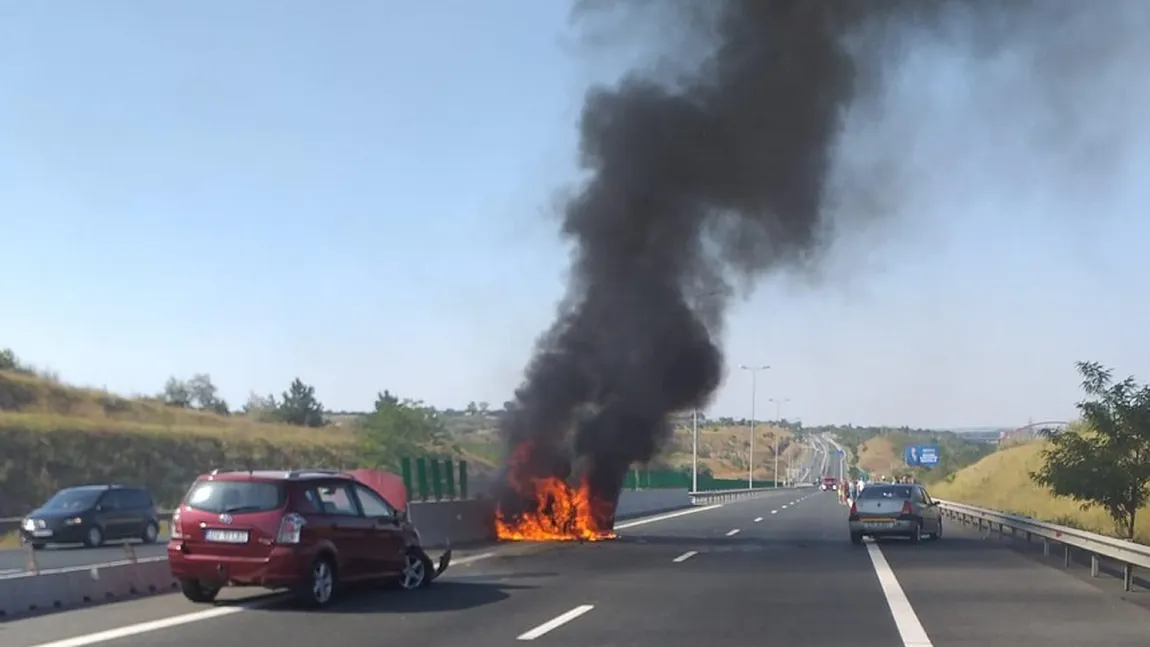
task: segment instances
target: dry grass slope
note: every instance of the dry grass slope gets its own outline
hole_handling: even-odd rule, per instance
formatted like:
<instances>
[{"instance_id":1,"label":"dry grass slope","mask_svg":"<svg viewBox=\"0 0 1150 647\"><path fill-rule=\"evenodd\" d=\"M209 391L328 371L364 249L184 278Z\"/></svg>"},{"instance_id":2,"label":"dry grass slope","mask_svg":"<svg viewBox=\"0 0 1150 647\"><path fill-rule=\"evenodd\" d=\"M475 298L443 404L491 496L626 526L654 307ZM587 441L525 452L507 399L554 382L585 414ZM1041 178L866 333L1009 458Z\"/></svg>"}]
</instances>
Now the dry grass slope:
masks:
<instances>
[{"instance_id":1,"label":"dry grass slope","mask_svg":"<svg viewBox=\"0 0 1150 647\"><path fill-rule=\"evenodd\" d=\"M709 468L716 478L743 478L747 476L747 462L750 427L731 426L727 427L700 427L699 440L700 465ZM755 478L767 480L774 478L774 466L773 453L776 434L780 445L780 474L786 470L782 460L789 458L795 461L802 450L796 445L791 443L791 433L784 429L766 426L755 426ZM692 430L688 427L678 427L660 460L673 467L686 467L691 465L692 445Z\"/></svg>"},{"instance_id":2,"label":"dry grass slope","mask_svg":"<svg viewBox=\"0 0 1150 647\"><path fill-rule=\"evenodd\" d=\"M225 416L168 407L149 399L131 399L101 391L79 388L21 374L0 371L0 493L0 518L22 514L59 488L85 482L136 482L150 487L161 505L173 504L196 475L216 467L233 467L248 464L267 466L320 466L341 467L355 465L355 446L353 433L341 428L310 429L263 423L241 416Z\"/></svg>"},{"instance_id":3,"label":"dry grass slope","mask_svg":"<svg viewBox=\"0 0 1150 647\"><path fill-rule=\"evenodd\" d=\"M897 456L893 445L889 439L883 436L876 436L866 441L859 447L858 458L858 465L860 469L874 475L890 476L894 471L902 471L907 469L905 463Z\"/></svg>"},{"instance_id":4,"label":"dry grass slope","mask_svg":"<svg viewBox=\"0 0 1150 647\"><path fill-rule=\"evenodd\" d=\"M1035 441L1003 449L957 472L951 481L932 485L931 492L937 497L987 508L1020 514L1051 522L1109 535L1114 535L1114 524L1105 512L1096 508L1084 511L1072 500L1053 496L1029 478L1029 473L1039 468L1042 460L1041 455L1045 442ZM1150 508L1142 511L1136 530L1138 541L1150 544Z\"/></svg>"}]
</instances>

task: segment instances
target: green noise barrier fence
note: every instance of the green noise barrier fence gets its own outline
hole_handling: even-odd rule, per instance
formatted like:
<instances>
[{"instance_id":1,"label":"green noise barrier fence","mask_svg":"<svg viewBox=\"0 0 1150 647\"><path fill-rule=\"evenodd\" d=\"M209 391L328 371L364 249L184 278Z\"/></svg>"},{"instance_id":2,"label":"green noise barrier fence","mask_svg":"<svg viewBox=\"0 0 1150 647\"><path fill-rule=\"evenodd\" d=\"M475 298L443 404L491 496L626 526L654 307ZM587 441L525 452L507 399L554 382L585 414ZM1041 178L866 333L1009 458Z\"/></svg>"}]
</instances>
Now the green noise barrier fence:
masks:
<instances>
[{"instance_id":1,"label":"green noise barrier fence","mask_svg":"<svg viewBox=\"0 0 1150 647\"><path fill-rule=\"evenodd\" d=\"M402 477L412 500L423 501L438 501L468 499L468 480L467 461L461 460L426 458L401 458L400 465Z\"/></svg>"},{"instance_id":2,"label":"green noise barrier fence","mask_svg":"<svg viewBox=\"0 0 1150 647\"><path fill-rule=\"evenodd\" d=\"M692 485L692 474L688 471L666 470L640 470L629 470L624 482L624 489L630 490L651 489L690 489ZM698 478L698 491L707 491L745 489L749 486L747 479L716 478L706 473L699 473ZM775 482L771 480L753 480L752 488L767 488L775 486Z\"/></svg>"}]
</instances>

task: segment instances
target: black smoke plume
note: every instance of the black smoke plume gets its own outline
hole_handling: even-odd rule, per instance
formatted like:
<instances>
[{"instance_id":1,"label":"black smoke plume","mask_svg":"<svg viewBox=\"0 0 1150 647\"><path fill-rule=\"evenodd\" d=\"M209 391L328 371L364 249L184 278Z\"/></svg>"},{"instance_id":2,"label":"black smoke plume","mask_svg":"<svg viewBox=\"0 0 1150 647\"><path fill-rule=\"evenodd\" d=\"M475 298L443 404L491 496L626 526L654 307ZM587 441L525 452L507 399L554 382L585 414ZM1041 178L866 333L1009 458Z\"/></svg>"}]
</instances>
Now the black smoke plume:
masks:
<instances>
[{"instance_id":1,"label":"black smoke plume","mask_svg":"<svg viewBox=\"0 0 1150 647\"><path fill-rule=\"evenodd\" d=\"M675 23L672 34L690 33L709 44L708 52L668 52L661 67L628 73L616 85L589 90L581 117L581 164L590 177L564 205L562 234L576 244L569 289L553 327L542 337L502 428L510 448L530 447L529 458L509 466L508 480L521 484L526 477L569 476L574 466L587 477L596 500L616 501L629 465L651 459L670 435L669 414L704 405L719 385L725 364L716 340L733 279L748 280L780 268L800 266L818 258L830 237L824 186L844 109L880 80L881 65L868 63L865 49L848 52L845 39L865 24L927 20L946 2L925 0L667 0L660 2L582 2L578 14L623 8L638 20L655 15ZM531 504L519 488L505 488L499 504L511 517Z\"/></svg>"}]
</instances>

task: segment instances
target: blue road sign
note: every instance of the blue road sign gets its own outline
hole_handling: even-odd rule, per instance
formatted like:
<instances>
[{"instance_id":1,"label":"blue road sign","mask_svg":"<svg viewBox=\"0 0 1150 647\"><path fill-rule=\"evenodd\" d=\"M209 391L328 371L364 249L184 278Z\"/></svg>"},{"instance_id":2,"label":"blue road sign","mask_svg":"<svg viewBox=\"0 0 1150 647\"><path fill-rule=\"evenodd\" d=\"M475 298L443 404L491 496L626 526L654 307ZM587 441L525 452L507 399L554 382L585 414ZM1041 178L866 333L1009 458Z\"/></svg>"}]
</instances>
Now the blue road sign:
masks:
<instances>
[{"instance_id":1,"label":"blue road sign","mask_svg":"<svg viewBox=\"0 0 1150 647\"><path fill-rule=\"evenodd\" d=\"M939 460L939 447L936 445L909 445L905 448L904 461L908 466L917 467L932 467L938 464Z\"/></svg>"},{"instance_id":2,"label":"blue road sign","mask_svg":"<svg viewBox=\"0 0 1150 647\"><path fill-rule=\"evenodd\" d=\"M915 467L921 465L919 447L918 445L907 445L904 451L904 461L908 466Z\"/></svg>"},{"instance_id":3,"label":"blue road sign","mask_svg":"<svg viewBox=\"0 0 1150 647\"><path fill-rule=\"evenodd\" d=\"M919 456L920 464L925 467L933 467L939 463L939 447L936 445L922 445L919 449Z\"/></svg>"}]
</instances>

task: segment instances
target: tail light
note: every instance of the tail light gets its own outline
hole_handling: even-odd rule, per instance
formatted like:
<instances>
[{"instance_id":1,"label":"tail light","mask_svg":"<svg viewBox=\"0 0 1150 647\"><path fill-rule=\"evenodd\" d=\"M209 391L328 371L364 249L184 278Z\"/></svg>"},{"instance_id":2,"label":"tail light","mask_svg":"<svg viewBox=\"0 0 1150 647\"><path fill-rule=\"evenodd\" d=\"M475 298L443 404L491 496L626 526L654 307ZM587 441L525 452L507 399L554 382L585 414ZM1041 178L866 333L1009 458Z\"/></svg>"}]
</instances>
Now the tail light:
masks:
<instances>
[{"instance_id":1,"label":"tail light","mask_svg":"<svg viewBox=\"0 0 1150 647\"><path fill-rule=\"evenodd\" d=\"M300 543L302 531L306 521L301 515L294 513L289 513L283 517L277 538L277 543L282 544L296 544Z\"/></svg>"},{"instance_id":2,"label":"tail light","mask_svg":"<svg viewBox=\"0 0 1150 647\"><path fill-rule=\"evenodd\" d=\"M170 537L173 539L182 539L183 537L182 526L179 507L173 512L170 524Z\"/></svg>"},{"instance_id":3,"label":"tail light","mask_svg":"<svg viewBox=\"0 0 1150 647\"><path fill-rule=\"evenodd\" d=\"M914 511L913 507L910 501L904 501L900 514L903 515L913 515Z\"/></svg>"},{"instance_id":4,"label":"tail light","mask_svg":"<svg viewBox=\"0 0 1150 647\"><path fill-rule=\"evenodd\" d=\"M849 515L852 516L857 516L857 508L854 502L852 502L849 511Z\"/></svg>"}]
</instances>

